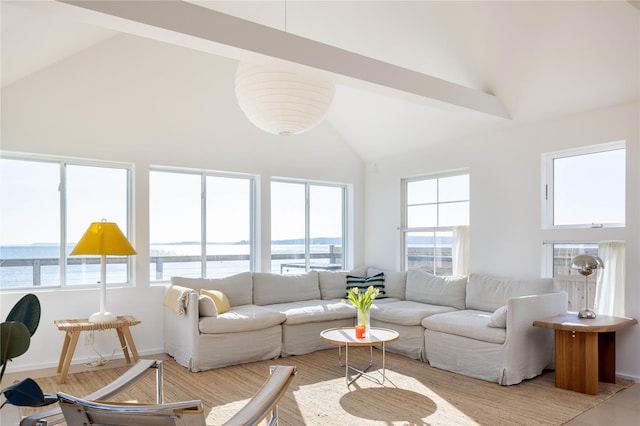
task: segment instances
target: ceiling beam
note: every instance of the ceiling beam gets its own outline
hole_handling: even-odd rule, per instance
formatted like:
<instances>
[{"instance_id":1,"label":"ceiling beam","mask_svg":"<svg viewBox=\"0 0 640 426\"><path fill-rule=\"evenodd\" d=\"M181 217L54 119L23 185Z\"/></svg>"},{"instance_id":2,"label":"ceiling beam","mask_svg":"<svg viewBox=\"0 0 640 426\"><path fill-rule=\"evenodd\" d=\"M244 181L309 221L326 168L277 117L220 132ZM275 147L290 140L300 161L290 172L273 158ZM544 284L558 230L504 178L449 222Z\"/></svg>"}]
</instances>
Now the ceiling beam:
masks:
<instances>
[{"instance_id":1,"label":"ceiling beam","mask_svg":"<svg viewBox=\"0 0 640 426\"><path fill-rule=\"evenodd\" d=\"M233 59L302 70L314 73L321 69L323 75L338 83L353 86L433 104L466 108L501 118L510 118L502 102L494 95L460 85L299 36L222 13L184 1L114 1L58 0L54 2L20 2L24 5L60 11L77 19L116 30L212 53Z\"/></svg>"}]
</instances>

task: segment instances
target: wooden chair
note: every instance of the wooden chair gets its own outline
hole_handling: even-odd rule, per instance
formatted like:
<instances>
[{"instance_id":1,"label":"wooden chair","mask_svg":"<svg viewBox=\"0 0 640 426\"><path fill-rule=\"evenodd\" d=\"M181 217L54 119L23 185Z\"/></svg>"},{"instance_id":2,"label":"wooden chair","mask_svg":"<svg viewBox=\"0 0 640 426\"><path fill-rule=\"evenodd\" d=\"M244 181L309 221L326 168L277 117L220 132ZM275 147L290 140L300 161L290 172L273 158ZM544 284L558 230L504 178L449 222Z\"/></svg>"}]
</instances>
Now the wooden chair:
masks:
<instances>
[{"instance_id":1,"label":"wooden chair","mask_svg":"<svg viewBox=\"0 0 640 426\"><path fill-rule=\"evenodd\" d=\"M155 371L156 375L156 401L159 405L163 403L163 365L161 360L155 360L141 359L122 375L106 386L84 397L86 400L103 400L111 398L127 389L142 379L150 372ZM21 420L20 426L49 426L61 423L65 421L60 407L55 408L26 417Z\"/></svg>"},{"instance_id":2,"label":"wooden chair","mask_svg":"<svg viewBox=\"0 0 640 426\"><path fill-rule=\"evenodd\" d=\"M152 405L148 404L128 403L114 403L102 401L92 401L75 397L62 393L58 393L61 408L68 425L91 425L148 426L206 426L204 412L201 401L197 400ZM255 425L266 419L268 424L274 426L278 424L278 404L287 391L297 371L295 366L276 366L270 368L271 372L269 377L241 410L224 424L228 426Z\"/></svg>"}]
</instances>

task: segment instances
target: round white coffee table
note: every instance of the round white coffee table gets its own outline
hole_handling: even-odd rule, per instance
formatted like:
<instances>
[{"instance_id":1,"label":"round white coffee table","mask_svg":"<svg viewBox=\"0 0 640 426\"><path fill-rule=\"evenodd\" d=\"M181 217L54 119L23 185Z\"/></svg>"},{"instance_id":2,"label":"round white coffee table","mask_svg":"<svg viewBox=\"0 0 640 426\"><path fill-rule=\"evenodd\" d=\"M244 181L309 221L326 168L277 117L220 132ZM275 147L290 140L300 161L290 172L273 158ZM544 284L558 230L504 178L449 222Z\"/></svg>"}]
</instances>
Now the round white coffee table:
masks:
<instances>
[{"instance_id":1,"label":"round white coffee table","mask_svg":"<svg viewBox=\"0 0 640 426\"><path fill-rule=\"evenodd\" d=\"M383 385L386 378L385 360L386 348L386 344L391 343L399 339L399 333L393 330L384 328L372 327L369 329L365 338L355 338L355 327L342 327L323 330L320 334L321 338L327 342L337 344L339 352L339 365L345 368L345 378L348 387L357 379L362 376ZM368 365L363 370L349 365L348 352L350 346L368 346L370 349L370 360ZM382 354L382 381L366 373L373 364L372 356L373 346L381 346ZM345 364L342 363L342 346L345 346ZM351 379L349 375L349 370L354 370L357 374Z\"/></svg>"}]
</instances>

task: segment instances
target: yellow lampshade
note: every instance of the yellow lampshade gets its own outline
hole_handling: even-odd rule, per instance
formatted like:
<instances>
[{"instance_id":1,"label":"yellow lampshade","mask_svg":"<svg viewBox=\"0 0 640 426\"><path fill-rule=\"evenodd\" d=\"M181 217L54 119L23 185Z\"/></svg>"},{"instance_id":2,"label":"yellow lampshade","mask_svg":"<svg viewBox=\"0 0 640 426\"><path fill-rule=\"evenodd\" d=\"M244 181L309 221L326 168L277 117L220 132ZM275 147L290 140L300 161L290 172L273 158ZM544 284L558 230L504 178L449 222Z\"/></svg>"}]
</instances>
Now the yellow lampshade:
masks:
<instances>
[{"instance_id":1,"label":"yellow lampshade","mask_svg":"<svg viewBox=\"0 0 640 426\"><path fill-rule=\"evenodd\" d=\"M121 256L137 254L135 250L131 245L116 223L110 222L102 221L92 223L82 237L70 254L73 255L119 255Z\"/></svg>"}]
</instances>

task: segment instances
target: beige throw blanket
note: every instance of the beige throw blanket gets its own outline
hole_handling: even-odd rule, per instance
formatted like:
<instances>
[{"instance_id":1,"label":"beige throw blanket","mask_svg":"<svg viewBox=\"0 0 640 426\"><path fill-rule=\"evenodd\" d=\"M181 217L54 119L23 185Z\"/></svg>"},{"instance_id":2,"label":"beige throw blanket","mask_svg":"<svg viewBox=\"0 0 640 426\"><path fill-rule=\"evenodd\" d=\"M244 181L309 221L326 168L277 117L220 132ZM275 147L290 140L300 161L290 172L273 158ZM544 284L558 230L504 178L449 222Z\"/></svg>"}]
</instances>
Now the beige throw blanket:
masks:
<instances>
[{"instance_id":1,"label":"beige throw blanket","mask_svg":"<svg viewBox=\"0 0 640 426\"><path fill-rule=\"evenodd\" d=\"M170 285L167 289L163 301L163 306L167 307L175 312L180 315L185 315L188 302L188 293L193 290L179 286Z\"/></svg>"}]
</instances>

